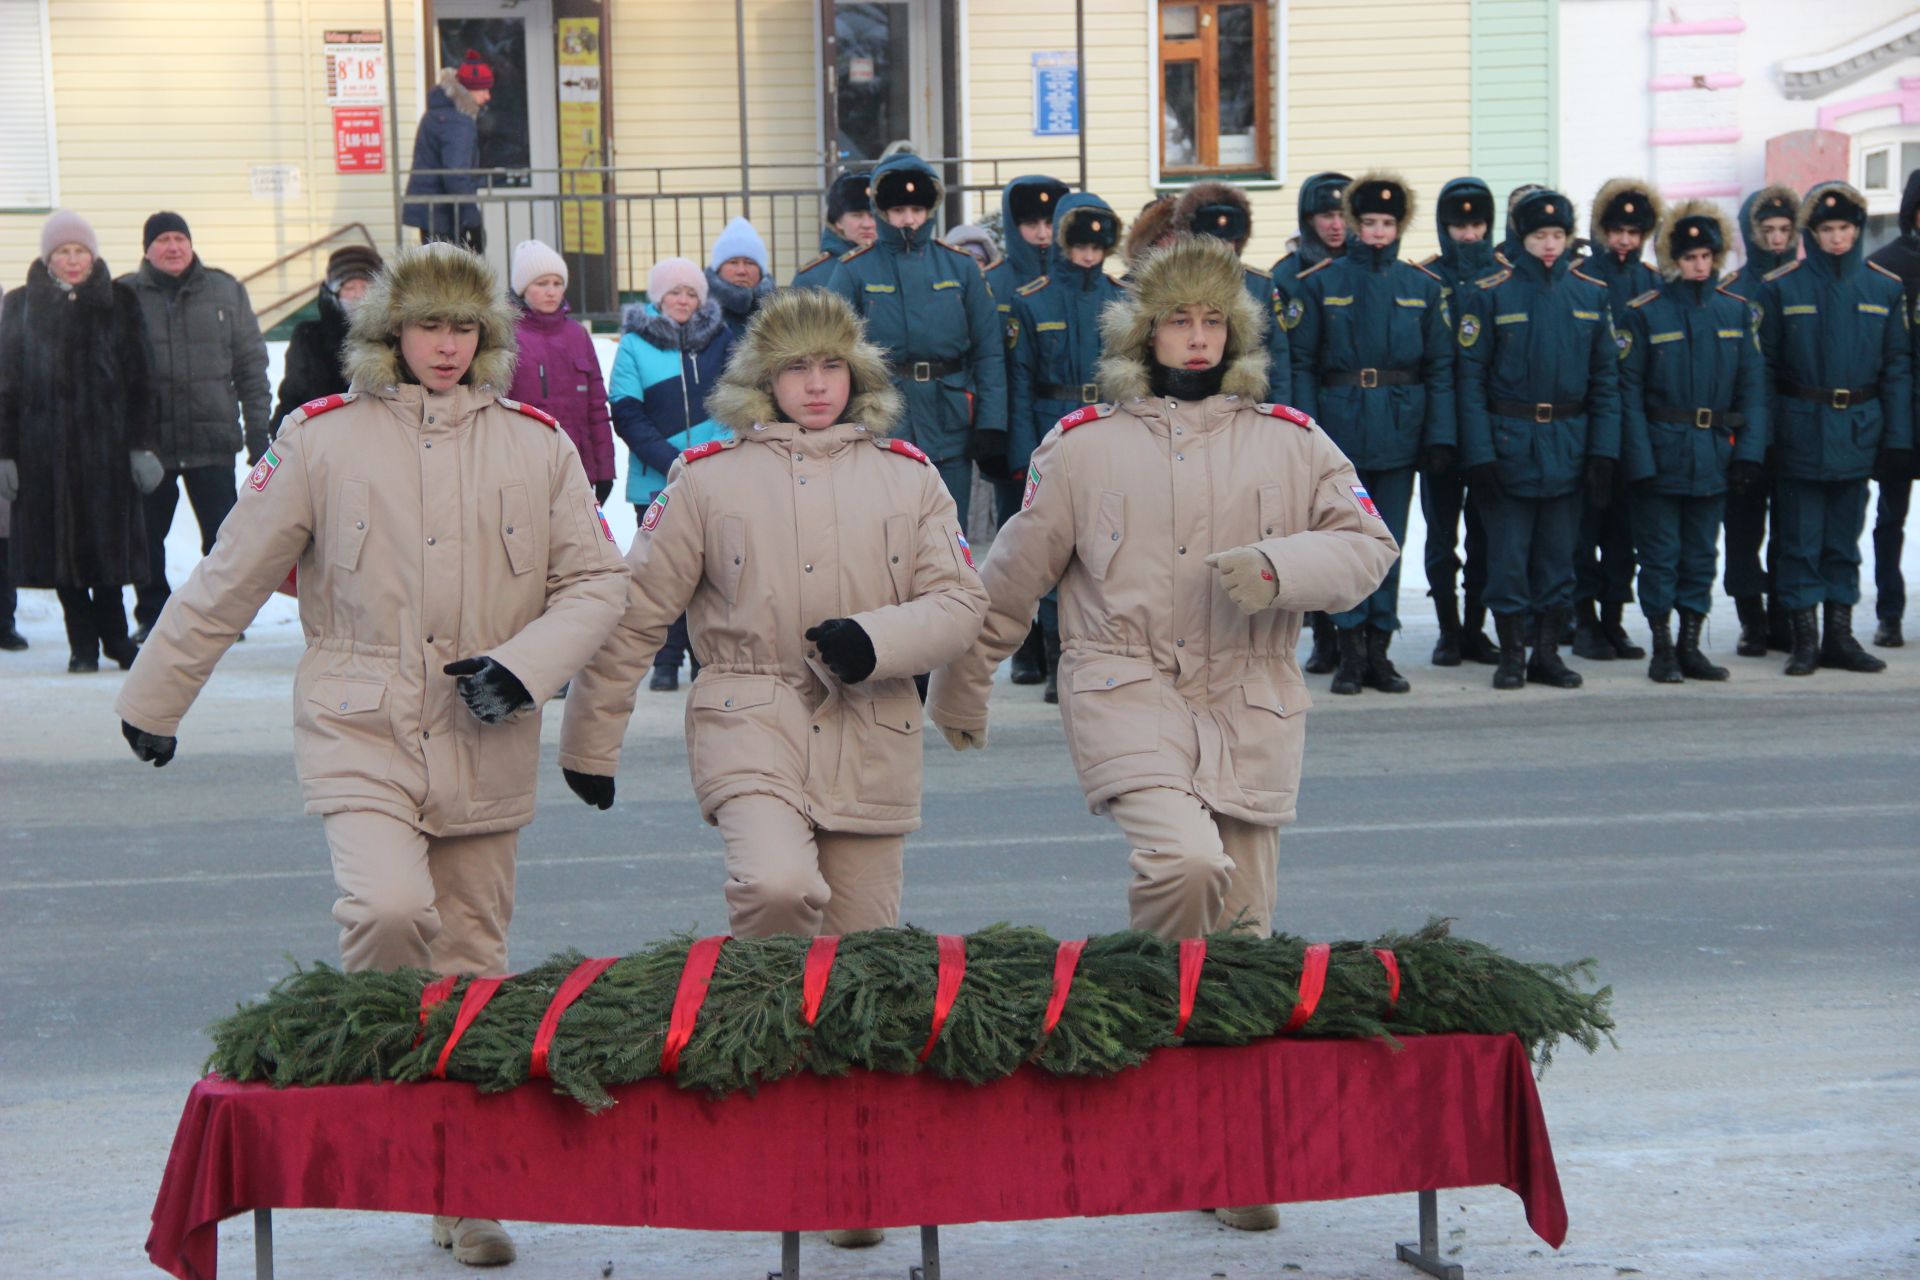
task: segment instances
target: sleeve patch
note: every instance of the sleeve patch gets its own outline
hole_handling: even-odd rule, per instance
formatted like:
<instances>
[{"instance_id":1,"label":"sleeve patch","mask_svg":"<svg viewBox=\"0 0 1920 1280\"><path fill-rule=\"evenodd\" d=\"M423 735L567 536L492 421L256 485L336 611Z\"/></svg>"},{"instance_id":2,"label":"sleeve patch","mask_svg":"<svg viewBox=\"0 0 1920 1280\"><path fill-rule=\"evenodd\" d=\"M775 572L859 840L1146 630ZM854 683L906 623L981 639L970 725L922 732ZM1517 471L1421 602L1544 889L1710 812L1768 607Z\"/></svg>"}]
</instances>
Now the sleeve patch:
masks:
<instances>
[{"instance_id":1,"label":"sleeve patch","mask_svg":"<svg viewBox=\"0 0 1920 1280\"><path fill-rule=\"evenodd\" d=\"M274 446L270 444L249 475L247 485L256 492L264 491L281 463Z\"/></svg>"},{"instance_id":2,"label":"sleeve patch","mask_svg":"<svg viewBox=\"0 0 1920 1280\"><path fill-rule=\"evenodd\" d=\"M1361 485L1349 485L1356 506L1366 515L1378 520L1383 519L1376 504L1365 487Z\"/></svg>"},{"instance_id":3,"label":"sleeve patch","mask_svg":"<svg viewBox=\"0 0 1920 1280\"><path fill-rule=\"evenodd\" d=\"M664 492L656 496L643 515L640 527L643 532L651 533L656 530L663 520L668 507L669 495ZM609 528L607 535L610 541L612 536ZM606 528L606 522L602 516L602 525Z\"/></svg>"},{"instance_id":4,"label":"sleeve patch","mask_svg":"<svg viewBox=\"0 0 1920 1280\"><path fill-rule=\"evenodd\" d=\"M1021 503L1021 510L1029 509L1036 499L1043 477L1036 467L1029 466Z\"/></svg>"},{"instance_id":5,"label":"sleeve patch","mask_svg":"<svg viewBox=\"0 0 1920 1280\"><path fill-rule=\"evenodd\" d=\"M594 506L594 512L605 539L610 543L615 543L615 537L609 523L605 517L603 508L597 502Z\"/></svg>"}]
</instances>

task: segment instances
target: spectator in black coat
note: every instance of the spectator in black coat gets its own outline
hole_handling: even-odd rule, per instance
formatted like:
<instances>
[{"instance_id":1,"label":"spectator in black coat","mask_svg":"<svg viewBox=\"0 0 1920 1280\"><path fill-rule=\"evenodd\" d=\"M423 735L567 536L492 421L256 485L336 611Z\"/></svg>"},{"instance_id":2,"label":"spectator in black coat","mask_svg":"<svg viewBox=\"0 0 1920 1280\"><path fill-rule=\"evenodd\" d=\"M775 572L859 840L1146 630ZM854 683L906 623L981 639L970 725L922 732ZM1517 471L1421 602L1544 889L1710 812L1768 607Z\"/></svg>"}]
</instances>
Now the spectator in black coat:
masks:
<instances>
[{"instance_id":1,"label":"spectator in black coat","mask_svg":"<svg viewBox=\"0 0 1920 1280\"><path fill-rule=\"evenodd\" d=\"M274 435L287 414L313 400L347 391L350 383L342 370L341 354L347 337L350 315L383 263L378 251L368 246L348 245L334 251L328 259L326 277L318 292L318 318L296 324L289 340L283 377L278 390L278 402L270 422Z\"/></svg>"}]
</instances>

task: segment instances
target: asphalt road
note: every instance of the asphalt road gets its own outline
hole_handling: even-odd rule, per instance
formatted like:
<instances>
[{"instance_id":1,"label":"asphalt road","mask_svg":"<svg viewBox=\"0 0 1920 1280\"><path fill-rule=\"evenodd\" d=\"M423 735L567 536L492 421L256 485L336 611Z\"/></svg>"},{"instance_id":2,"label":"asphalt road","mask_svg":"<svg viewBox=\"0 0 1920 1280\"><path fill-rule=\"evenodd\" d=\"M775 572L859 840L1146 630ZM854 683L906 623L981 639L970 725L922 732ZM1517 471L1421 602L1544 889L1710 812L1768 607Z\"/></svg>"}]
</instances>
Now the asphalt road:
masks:
<instances>
[{"instance_id":1,"label":"asphalt road","mask_svg":"<svg viewBox=\"0 0 1920 1280\"><path fill-rule=\"evenodd\" d=\"M1900 651L1889 674L1786 680L1775 661L1737 661L1732 685L1654 688L1636 664L1586 665L1588 690L1494 695L1481 668L1436 673L1407 642L1413 696L1315 697L1299 821L1282 836L1280 927L1315 938L1362 937L1451 915L1458 930L1526 959L1596 958L1615 991L1621 1048L1560 1058L1541 1084L1573 1224L1558 1256L1530 1236L1509 1193L1488 1188L1443 1195L1443 1232L1470 1275L1911 1276L1920 1266L1920 1033L1920 651ZM0 673L0 1275L134 1275L171 1127L206 1049L201 1027L302 960L336 955L320 824L300 815L286 728L294 637L269 628L236 650L185 727L178 761L160 772L133 763L107 714L116 677L70 680L45 662ZM961 758L930 742L925 829L909 843L905 918L950 932L1008 919L1071 936L1125 926L1125 847L1078 796L1054 714L1032 690L1000 688L990 750ZM522 837L515 965L566 947L610 955L681 929L723 930L717 843L689 800L676 698L642 694L613 812L590 811L563 788L549 738L539 819ZM1411 1234L1412 1198L1288 1207L1278 1236L1242 1237L1195 1215L952 1228L945 1233L948 1275L1400 1276L1389 1242ZM520 1276L761 1275L778 1260L768 1238L522 1226ZM458 1274L413 1221L377 1215L281 1214L281 1276ZM907 1234L868 1254L809 1253L809 1276L901 1275L914 1256ZM244 1275L245 1221L223 1233L228 1264Z\"/></svg>"}]
</instances>

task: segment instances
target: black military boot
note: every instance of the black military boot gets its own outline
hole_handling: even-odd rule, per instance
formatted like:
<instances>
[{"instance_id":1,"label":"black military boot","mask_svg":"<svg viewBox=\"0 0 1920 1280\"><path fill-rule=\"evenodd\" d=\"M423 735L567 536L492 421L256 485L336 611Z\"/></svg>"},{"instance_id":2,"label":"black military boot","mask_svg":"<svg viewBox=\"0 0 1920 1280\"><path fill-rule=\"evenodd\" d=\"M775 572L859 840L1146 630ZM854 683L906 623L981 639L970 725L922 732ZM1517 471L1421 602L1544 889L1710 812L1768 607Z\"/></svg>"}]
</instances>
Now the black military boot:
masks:
<instances>
[{"instance_id":1,"label":"black military boot","mask_svg":"<svg viewBox=\"0 0 1920 1280\"><path fill-rule=\"evenodd\" d=\"M1813 607L1787 611L1792 640L1790 655L1783 672L1790 676L1810 676L1819 666L1820 637L1817 610Z\"/></svg>"},{"instance_id":2,"label":"black military boot","mask_svg":"<svg viewBox=\"0 0 1920 1280\"><path fill-rule=\"evenodd\" d=\"M1562 633L1567 609L1559 608L1545 611L1542 616L1538 640L1529 659L1525 676L1529 683L1541 683L1557 688L1567 689L1580 688L1584 677L1566 667L1558 652L1556 638Z\"/></svg>"},{"instance_id":3,"label":"black military boot","mask_svg":"<svg viewBox=\"0 0 1920 1280\"><path fill-rule=\"evenodd\" d=\"M1061 646L1058 630L1046 630L1043 636L1043 649L1047 670L1043 701L1048 704L1057 704L1059 699L1058 690L1058 670Z\"/></svg>"},{"instance_id":4,"label":"black military boot","mask_svg":"<svg viewBox=\"0 0 1920 1280\"><path fill-rule=\"evenodd\" d=\"M1744 596L1734 599L1740 626L1740 632L1735 652L1742 657L1765 657L1769 649L1767 609L1763 598L1759 596Z\"/></svg>"},{"instance_id":5,"label":"black military boot","mask_svg":"<svg viewBox=\"0 0 1920 1280\"><path fill-rule=\"evenodd\" d=\"M1862 673L1876 673L1886 670L1885 661L1864 651L1852 632L1851 620L1852 606L1828 601L1825 606L1825 628L1818 659L1820 666Z\"/></svg>"},{"instance_id":6,"label":"black military boot","mask_svg":"<svg viewBox=\"0 0 1920 1280\"><path fill-rule=\"evenodd\" d=\"M1651 615L1647 618L1652 638L1652 655L1648 670L1648 678L1656 683L1669 684L1683 683L1683 679L1676 657L1671 631L1671 617L1666 613Z\"/></svg>"},{"instance_id":7,"label":"black military boot","mask_svg":"<svg viewBox=\"0 0 1920 1280\"><path fill-rule=\"evenodd\" d=\"M1585 601L1577 605L1574 612L1575 630L1571 646L1574 653L1584 659L1596 661L1611 661L1616 655L1613 644L1603 629L1593 601ZM1561 627L1557 622L1552 631L1544 630L1544 624L1536 648L1550 640L1556 646L1563 641Z\"/></svg>"},{"instance_id":8,"label":"black military boot","mask_svg":"<svg viewBox=\"0 0 1920 1280\"><path fill-rule=\"evenodd\" d=\"M1793 629L1791 618L1792 611L1787 609L1775 595L1768 595L1766 608L1767 624L1767 641L1769 649L1781 652L1793 652L1797 642Z\"/></svg>"},{"instance_id":9,"label":"black military boot","mask_svg":"<svg viewBox=\"0 0 1920 1280\"><path fill-rule=\"evenodd\" d=\"M1306 616L1312 632L1312 648L1303 669L1308 674L1326 674L1335 671L1339 658L1337 639L1337 629L1329 617L1324 612L1312 611Z\"/></svg>"},{"instance_id":10,"label":"black military boot","mask_svg":"<svg viewBox=\"0 0 1920 1280\"><path fill-rule=\"evenodd\" d=\"M1499 642L1499 662L1492 678L1492 686L1497 690L1521 690L1526 682L1525 615L1495 615L1494 619Z\"/></svg>"},{"instance_id":11,"label":"black military boot","mask_svg":"<svg viewBox=\"0 0 1920 1280\"><path fill-rule=\"evenodd\" d=\"M1614 657L1624 660L1636 660L1646 657L1646 651L1639 646L1632 643L1623 625L1623 604L1611 602L1602 607L1601 630L1612 649Z\"/></svg>"},{"instance_id":12,"label":"black military boot","mask_svg":"<svg viewBox=\"0 0 1920 1280\"><path fill-rule=\"evenodd\" d=\"M1432 665L1443 667L1456 667L1462 664L1460 617L1457 598L1451 591L1434 593L1433 597L1439 631L1430 659Z\"/></svg>"},{"instance_id":13,"label":"black military boot","mask_svg":"<svg viewBox=\"0 0 1920 1280\"><path fill-rule=\"evenodd\" d=\"M1364 682L1367 686L1386 693L1403 693L1410 691L1410 684L1397 670L1387 655L1393 633L1371 626L1363 628L1366 651L1366 662Z\"/></svg>"},{"instance_id":14,"label":"black military boot","mask_svg":"<svg viewBox=\"0 0 1920 1280\"><path fill-rule=\"evenodd\" d=\"M1037 621L1031 625L1024 641L1012 656L1010 680L1015 685L1030 685L1043 683L1046 678L1043 633Z\"/></svg>"},{"instance_id":15,"label":"black military boot","mask_svg":"<svg viewBox=\"0 0 1920 1280\"><path fill-rule=\"evenodd\" d=\"M1873 642L1877 647L1903 648L1904 640L1901 617L1878 619Z\"/></svg>"},{"instance_id":16,"label":"black military boot","mask_svg":"<svg viewBox=\"0 0 1920 1280\"><path fill-rule=\"evenodd\" d=\"M1687 679L1717 682L1729 680L1729 670L1710 662L1699 647L1705 618L1703 614L1682 607L1679 611L1679 634L1676 651L1680 673Z\"/></svg>"},{"instance_id":17,"label":"black military boot","mask_svg":"<svg viewBox=\"0 0 1920 1280\"><path fill-rule=\"evenodd\" d=\"M1501 660L1501 648L1486 636L1484 629L1486 611L1484 603L1469 593L1466 597L1461 630L1460 651L1465 660L1483 665L1497 665Z\"/></svg>"},{"instance_id":18,"label":"black military boot","mask_svg":"<svg viewBox=\"0 0 1920 1280\"><path fill-rule=\"evenodd\" d=\"M1338 695L1356 695L1362 692L1368 672L1368 643L1362 627L1349 628L1336 628L1336 643L1338 661L1329 692Z\"/></svg>"}]
</instances>

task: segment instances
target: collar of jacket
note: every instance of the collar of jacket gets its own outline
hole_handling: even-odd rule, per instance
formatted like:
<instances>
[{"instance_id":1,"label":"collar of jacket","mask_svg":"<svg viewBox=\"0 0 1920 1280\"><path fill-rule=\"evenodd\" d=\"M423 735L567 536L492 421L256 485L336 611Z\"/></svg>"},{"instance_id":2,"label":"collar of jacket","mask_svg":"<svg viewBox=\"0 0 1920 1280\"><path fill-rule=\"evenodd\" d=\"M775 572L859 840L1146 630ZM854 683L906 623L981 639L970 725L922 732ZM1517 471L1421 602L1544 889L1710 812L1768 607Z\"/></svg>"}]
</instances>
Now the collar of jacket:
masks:
<instances>
[{"instance_id":1,"label":"collar of jacket","mask_svg":"<svg viewBox=\"0 0 1920 1280\"><path fill-rule=\"evenodd\" d=\"M836 258L858 247L857 243L842 236L830 226L823 225L819 241L819 248L821 252L829 254Z\"/></svg>"},{"instance_id":2,"label":"collar of jacket","mask_svg":"<svg viewBox=\"0 0 1920 1280\"><path fill-rule=\"evenodd\" d=\"M1862 268L1864 260L1864 227L1848 253L1837 255L1829 254L1819 247L1814 230L1810 226L1801 232L1806 251L1804 267L1826 272L1831 277L1844 280Z\"/></svg>"},{"instance_id":3,"label":"collar of jacket","mask_svg":"<svg viewBox=\"0 0 1920 1280\"><path fill-rule=\"evenodd\" d=\"M1253 402L1237 394L1218 394L1199 401L1187 401L1145 396L1129 400L1124 405L1129 411L1144 421L1156 436L1169 439L1175 426L1196 435L1212 434L1230 424L1241 410L1251 407Z\"/></svg>"},{"instance_id":4,"label":"collar of jacket","mask_svg":"<svg viewBox=\"0 0 1920 1280\"><path fill-rule=\"evenodd\" d=\"M756 423L746 436L748 441L764 444L788 455L809 458L831 457L840 453L850 446L870 438L870 434L864 426L852 423L842 423L816 430L807 430L790 421L778 421L770 423Z\"/></svg>"},{"instance_id":5,"label":"collar of jacket","mask_svg":"<svg viewBox=\"0 0 1920 1280\"><path fill-rule=\"evenodd\" d=\"M1067 255L1064 247L1056 243L1049 251L1046 273L1050 279L1063 285L1085 291L1093 288L1098 282L1097 277L1105 275L1104 261L1100 266L1088 268L1075 265Z\"/></svg>"},{"instance_id":6,"label":"collar of jacket","mask_svg":"<svg viewBox=\"0 0 1920 1280\"><path fill-rule=\"evenodd\" d=\"M1516 276L1540 284L1552 284L1564 278L1573 267L1574 258L1571 252L1563 253L1549 269L1540 258L1518 246L1518 251L1511 261L1511 269Z\"/></svg>"},{"instance_id":7,"label":"collar of jacket","mask_svg":"<svg viewBox=\"0 0 1920 1280\"><path fill-rule=\"evenodd\" d=\"M877 226L879 246L896 255L911 254L923 251L935 236L932 217L916 231L911 232L893 225L881 214Z\"/></svg>"},{"instance_id":8,"label":"collar of jacket","mask_svg":"<svg viewBox=\"0 0 1920 1280\"><path fill-rule=\"evenodd\" d=\"M710 268L707 272L710 300L716 300L721 311L735 316L744 317L750 315L761 301L771 294L774 288L771 276L764 273L756 286L749 288L737 285L723 279Z\"/></svg>"},{"instance_id":9,"label":"collar of jacket","mask_svg":"<svg viewBox=\"0 0 1920 1280\"><path fill-rule=\"evenodd\" d=\"M158 289L162 291L184 291L197 286L204 276L203 265L196 252L188 266L177 278L169 276L150 261L143 259L141 266L135 274L136 281L143 287Z\"/></svg>"},{"instance_id":10,"label":"collar of jacket","mask_svg":"<svg viewBox=\"0 0 1920 1280\"><path fill-rule=\"evenodd\" d=\"M543 313L522 304L521 309L520 324L546 334L562 332L568 324L573 323L570 318L570 305L563 299L559 308L552 312Z\"/></svg>"},{"instance_id":11,"label":"collar of jacket","mask_svg":"<svg viewBox=\"0 0 1920 1280\"><path fill-rule=\"evenodd\" d=\"M685 325L672 321L652 303L630 303L623 313L623 332L633 333L662 351L681 351L692 354L704 351L725 325L719 303L710 295L696 310Z\"/></svg>"},{"instance_id":12,"label":"collar of jacket","mask_svg":"<svg viewBox=\"0 0 1920 1280\"><path fill-rule=\"evenodd\" d=\"M1704 306L1714 294L1721 280L1721 274L1716 271L1706 281L1690 281L1677 277L1664 283L1663 291L1680 304L1696 308Z\"/></svg>"},{"instance_id":13,"label":"collar of jacket","mask_svg":"<svg viewBox=\"0 0 1920 1280\"><path fill-rule=\"evenodd\" d=\"M451 434L467 427L478 412L494 403L498 393L490 386L475 387L465 384L458 385L443 396L432 396L423 385L415 382L374 388L370 393L407 426L429 435ZM431 404L434 422L426 422Z\"/></svg>"},{"instance_id":14,"label":"collar of jacket","mask_svg":"<svg viewBox=\"0 0 1920 1280\"><path fill-rule=\"evenodd\" d=\"M1495 265L1495 245L1490 238L1469 242L1454 241L1443 229L1440 245L1440 253L1442 262L1454 268L1464 280L1470 280L1491 270Z\"/></svg>"},{"instance_id":15,"label":"collar of jacket","mask_svg":"<svg viewBox=\"0 0 1920 1280\"><path fill-rule=\"evenodd\" d=\"M48 302L66 301L70 298L79 305L104 309L111 308L113 300L113 279L104 261L97 257L89 276L79 284L70 288L63 287L43 260L37 260L28 277L28 296L30 300L43 299Z\"/></svg>"},{"instance_id":16,"label":"collar of jacket","mask_svg":"<svg viewBox=\"0 0 1920 1280\"><path fill-rule=\"evenodd\" d=\"M1384 246L1368 246L1361 242L1357 234L1351 233L1344 252L1345 259L1354 267L1373 272L1387 271L1398 259L1402 240L1399 236Z\"/></svg>"}]
</instances>

